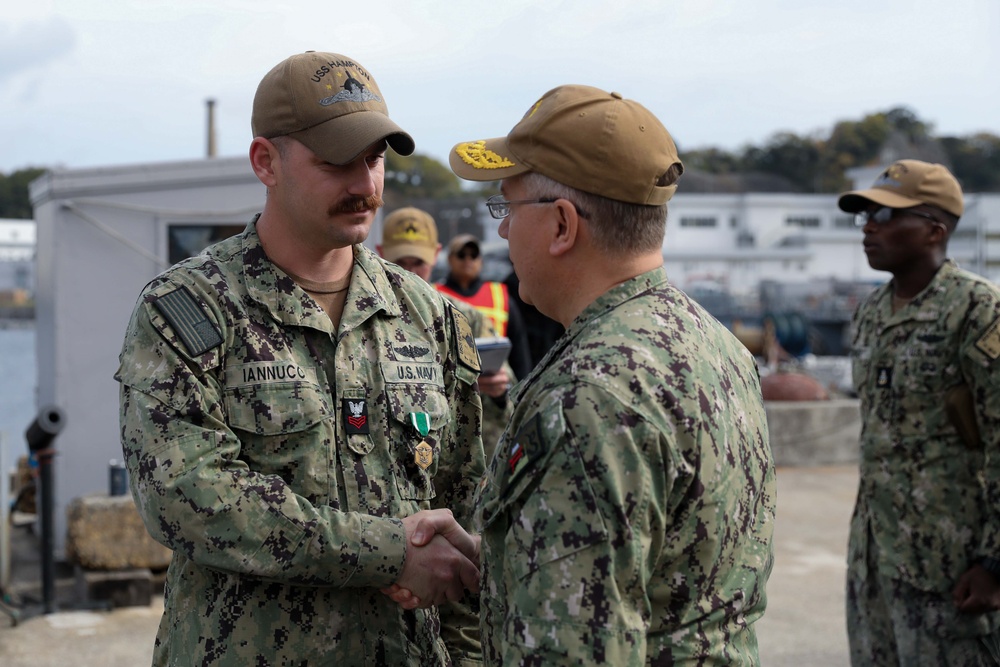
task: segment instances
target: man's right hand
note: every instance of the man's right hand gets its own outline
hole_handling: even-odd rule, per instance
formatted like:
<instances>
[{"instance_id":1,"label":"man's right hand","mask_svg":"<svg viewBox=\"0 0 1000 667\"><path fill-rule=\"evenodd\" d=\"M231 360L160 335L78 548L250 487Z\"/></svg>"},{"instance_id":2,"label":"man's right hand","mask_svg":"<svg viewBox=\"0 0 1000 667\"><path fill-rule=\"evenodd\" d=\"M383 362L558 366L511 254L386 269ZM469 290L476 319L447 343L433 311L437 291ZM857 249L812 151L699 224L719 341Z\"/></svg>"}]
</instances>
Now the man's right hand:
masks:
<instances>
[{"instance_id":1,"label":"man's right hand","mask_svg":"<svg viewBox=\"0 0 1000 667\"><path fill-rule=\"evenodd\" d=\"M422 511L402 519L408 542L406 560L400 577L392 587L384 590L388 595L392 591L407 590L417 601L405 607L427 607L461 599L466 589L475 593L479 591L478 541L467 533L455 520L449 509Z\"/></svg>"}]
</instances>

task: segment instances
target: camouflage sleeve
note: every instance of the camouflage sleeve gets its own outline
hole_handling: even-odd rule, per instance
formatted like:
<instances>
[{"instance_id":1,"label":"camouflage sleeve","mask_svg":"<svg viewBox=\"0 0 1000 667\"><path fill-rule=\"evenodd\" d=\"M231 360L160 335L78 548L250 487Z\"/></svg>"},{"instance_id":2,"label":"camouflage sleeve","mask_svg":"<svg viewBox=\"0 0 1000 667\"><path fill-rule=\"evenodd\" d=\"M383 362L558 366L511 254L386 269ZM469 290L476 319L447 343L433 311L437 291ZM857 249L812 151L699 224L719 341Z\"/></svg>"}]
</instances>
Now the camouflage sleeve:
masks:
<instances>
[{"instance_id":1,"label":"camouflage sleeve","mask_svg":"<svg viewBox=\"0 0 1000 667\"><path fill-rule=\"evenodd\" d=\"M489 561L507 587L504 593L505 618L498 618L491 632L493 649L499 649L498 664L642 665L646 654L651 556L661 542L663 533L654 528L652 518L665 510L656 506L669 496L666 473L669 467L663 460L651 464L649 456L658 457L661 437L640 420L615 426L621 405L605 394L578 388L553 391L514 437L513 455L500 465L511 470L500 491L500 510L507 506L512 512L503 537L503 562ZM653 444L652 451L643 451L643 446Z\"/></svg>"},{"instance_id":2,"label":"camouflage sleeve","mask_svg":"<svg viewBox=\"0 0 1000 667\"><path fill-rule=\"evenodd\" d=\"M478 376L478 360L469 321L453 307L448 307L452 338L449 342L451 357L445 365L453 371L446 373L446 389L450 414L451 434L437 471L435 485L443 491L434 499L434 508L449 508L463 527L472 531L473 494L484 472L484 459L481 435L482 406L476 383ZM460 602L439 607L441 619L441 636L448 648L452 660L458 665L468 666L481 664L478 600L477 596L469 594Z\"/></svg>"},{"instance_id":3,"label":"camouflage sleeve","mask_svg":"<svg viewBox=\"0 0 1000 667\"><path fill-rule=\"evenodd\" d=\"M988 518L984 527L982 543L979 548L979 556L1000 557L1000 295L990 290L988 297L980 293L966 319L966 331L964 337L963 372L972 394L981 445L984 449L985 461L983 476L986 497L980 502Z\"/></svg>"},{"instance_id":4,"label":"camouflage sleeve","mask_svg":"<svg viewBox=\"0 0 1000 667\"><path fill-rule=\"evenodd\" d=\"M212 369L218 348L193 359L180 352L178 342L163 335L152 323L153 307L146 296L138 304L128 327L117 378L121 381L121 437L132 493L146 526L154 538L200 565L289 583L322 586L386 586L398 579L405 556L405 532L399 519L336 511L329 506L315 506L287 486L280 476L255 473L240 459L241 441L226 423L221 383ZM213 313L217 324L223 318Z\"/></svg>"}]
</instances>

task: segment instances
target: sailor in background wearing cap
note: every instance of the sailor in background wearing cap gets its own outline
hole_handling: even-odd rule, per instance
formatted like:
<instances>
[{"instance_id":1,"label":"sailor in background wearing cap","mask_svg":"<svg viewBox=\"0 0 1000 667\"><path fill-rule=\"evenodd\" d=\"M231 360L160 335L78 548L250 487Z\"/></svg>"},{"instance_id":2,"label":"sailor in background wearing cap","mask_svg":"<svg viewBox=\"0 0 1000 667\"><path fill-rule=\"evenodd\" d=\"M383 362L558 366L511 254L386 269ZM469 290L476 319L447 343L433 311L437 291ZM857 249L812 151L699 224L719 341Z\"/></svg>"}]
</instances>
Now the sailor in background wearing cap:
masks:
<instances>
[{"instance_id":1,"label":"sailor in background wearing cap","mask_svg":"<svg viewBox=\"0 0 1000 667\"><path fill-rule=\"evenodd\" d=\"M513 390L514 412L477 495L477 527L481 530L483 658L490 665L758 664L755 624L765 610L764 586L771 570L775 501L775 478L757 369L751 353L716 320L667 281L662 256L667 207L683 169L672 138L656 117L636 102L591 87L571 85L552 89L534 104L506 138L459 143L449 156L452 168L461 178L501 182L501 194L486 203L502 221L499 234L507 239L522 298L567 328L546 356Z\"/></svg>"},{"instance_id":2,"label":"sailor in background wearing cap","mask_svg":"<svg viewBox=\"0 0 1000 667\"><path fill-rule=\"evenodd\" d=\"M861 401L860 484L850 532L847 587L847 623L853 665L996 665L1000 657L1000 390L1000 288L984 279L961 269L947 257L947 244L964 210L962 188L945 166L914 160L898 160L881 174L870 189L842 194L839 208L857 215L864 234L864 250L871 268L889 272L893 277L859 305L853 319L852 363L854 383Z\"/></svg>"},{"instance_id":3,"label":"sailor in background wearing cap","mask_svg":"<svg viewBox=\"0 0 1000 667\"><path fill-rule=\"evenodd\" d=\"M121 383L121 433L133 496L151 534L175 552L167 575L165 606L154 649L154 665L480 665L478 618L470 604L458 603L467 589L479 590L475 545L467 533L474 491L485 467L480 436L479 359L468 322L431 286L362 246L381 202L386 148L408 156L414 141L389 118L384 98L370 72L348 56L308 51L279 63L260 82L253 105L250 165L268 191L264 207L241 234L223 241L157 276L142 292L127 330L117 378ZM418 592L431 607L405 611L381 591L397 583ZM407 542L417 523L444 534L419 547Z\"/></svg>"}]
</instances>

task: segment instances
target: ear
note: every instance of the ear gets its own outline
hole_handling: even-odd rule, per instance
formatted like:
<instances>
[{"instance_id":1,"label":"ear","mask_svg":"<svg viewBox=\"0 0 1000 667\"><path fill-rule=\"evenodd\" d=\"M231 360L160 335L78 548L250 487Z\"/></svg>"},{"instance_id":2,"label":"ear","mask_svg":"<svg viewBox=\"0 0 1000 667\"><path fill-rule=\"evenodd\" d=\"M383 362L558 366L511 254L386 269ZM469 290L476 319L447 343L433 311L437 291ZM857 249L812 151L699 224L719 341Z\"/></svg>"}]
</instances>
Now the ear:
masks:
<instances>
[{"instance_id":1,"label":"ear","mask_svg":"<svg viewBox=\"0 0 1000 667\"><path fill-rule=\"evenodd\" d=\"M949 239L950 234L946 225L940 222L933 222L930 226L930 231L928 235L928 240L932 245L941 246L945 246Z\"/></svg>"},{"instance_id":2,"label":"ear","mask_svg":"<svg viewBox=\"0 0 1000 667\"><path fill-rule=\"evenodd\" d=\"M277 148L273 143L262 137L255 137L251 143L249 153L251 167L258 178L266 187L272 187L276 184L275 173L275 163L279 160Z\"/></svg>"},{"instance_id":3,"label":"ear","mask_svg":"<svg viewBox=\"0 0 1000 667\"><path fill-rule=\"evenodd\" d=\"M556 227L555 232L549 243L549 251L551 256L560 256L570 251L576 246L580 229L580 219L574 204L567 199L558 199L554 204L554 223Z\"/></svg>"}]
</instances>

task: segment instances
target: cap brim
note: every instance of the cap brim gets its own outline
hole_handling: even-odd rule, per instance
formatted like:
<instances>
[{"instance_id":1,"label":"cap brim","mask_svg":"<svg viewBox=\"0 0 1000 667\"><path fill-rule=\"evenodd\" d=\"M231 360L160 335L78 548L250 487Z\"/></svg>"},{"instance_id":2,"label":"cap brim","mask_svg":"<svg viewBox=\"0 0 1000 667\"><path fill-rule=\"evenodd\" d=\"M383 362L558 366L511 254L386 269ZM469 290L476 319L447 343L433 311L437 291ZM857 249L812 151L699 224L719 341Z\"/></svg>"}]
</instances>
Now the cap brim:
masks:
<instances>
[{"instance_id":1,"label":"cap brim","mask_svg":"<svg viewBox=\"0 0 1000 667\"><path fill-rule=\"evenodd\" d=\"M481 253L482 249L479 239L472 235L468 234L462 234L455 237L449 242L448 249L448 255L450 256L467 246L474 245Z\"/></svg>"},{"instance_id":2,"label":"cap brim","mask_svg":"<svg viewBox=\"0 0 1000 667\"><path fill-rule=\"evenodd\" d=\"M857 213L867 208L873 203L892 208L908 208L924 203L919 200L903 196L888 190L877 188L872 189L847 192L838 199L838 205L841 210L851 213Z\"/></svg>"},{"instance_id":3,"label":"cap brim","mask_svg":"<svg viewBox=\"0 0 1000 667\"><path fill-rule=\"evenodd\" d=\"M411 244L399 244L387 248L383 245L382 250L382 256L387 260L394 263L404 257L415 257L429 264L433 264L434 260L435 250L431 249L426 246Z\"/></svg>"},{"instance_id":4,"label":"cap brim","mask_svg":"<svg viewBox=\"0 0 1000 667\"><path fill-rule=\"evenodd\" d=\"M287 135L303 143L318 156L332 164L342 165L350 163L371 145L384 140L397 153L404 156L412 154L415 147L413 139L386 115L375 111L360 111L337 117L302 131L291 133Z\"/></svg>"},{"instance_id":5,"label":"cap brim","mask_svg":"<svg viewBox=\"0 0 1000 667\"><path fill-rule=\"evenodd\" d=\"M531 171L530 167L514 156L508 147L506 137L464 142L455 145L449 155L449 163L454 173L462 179L474 181L493 181L508 178Z\"/></svg>"}]
</instances>

